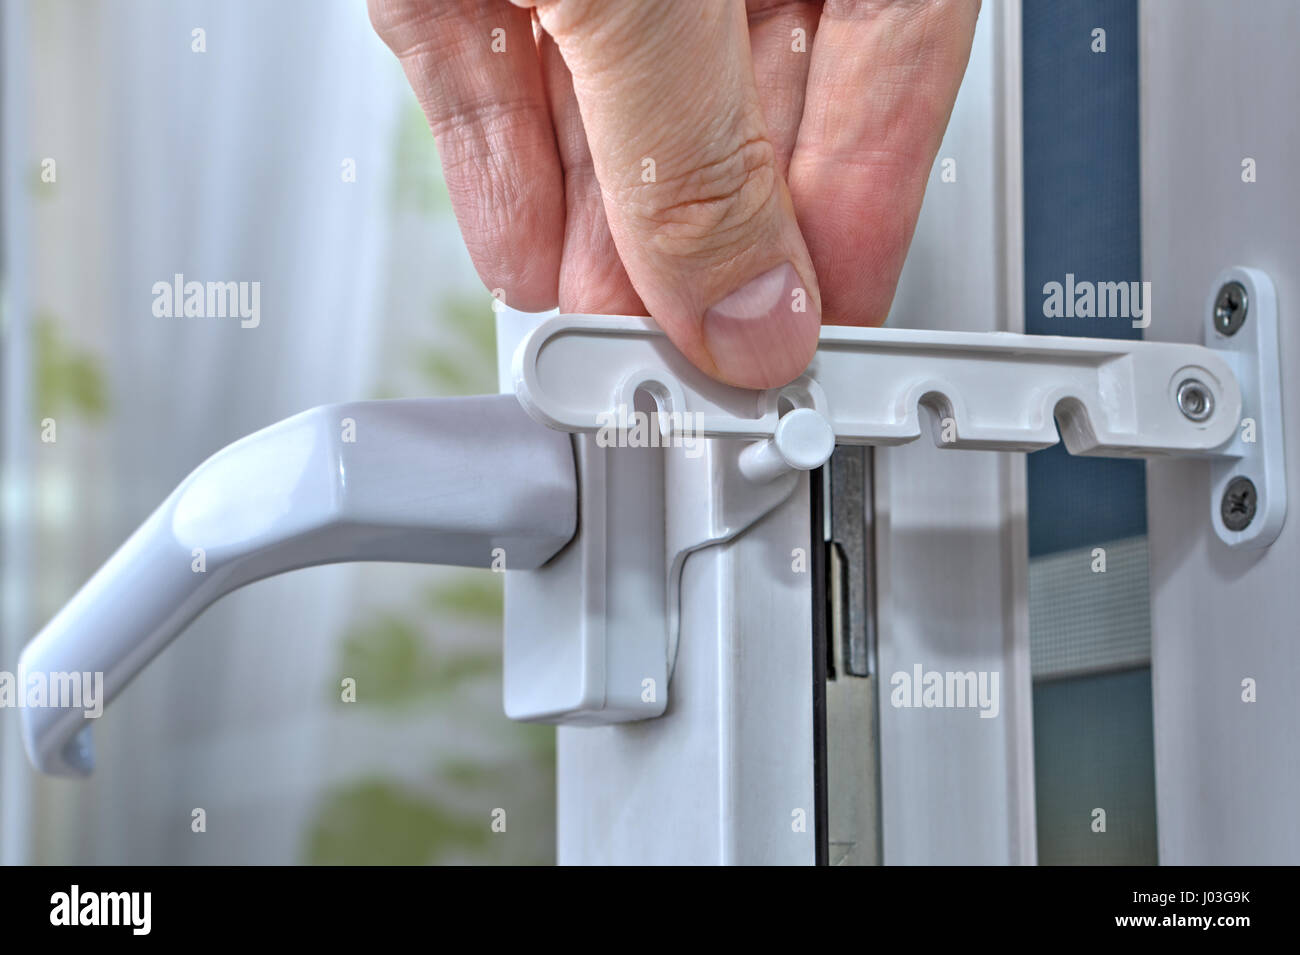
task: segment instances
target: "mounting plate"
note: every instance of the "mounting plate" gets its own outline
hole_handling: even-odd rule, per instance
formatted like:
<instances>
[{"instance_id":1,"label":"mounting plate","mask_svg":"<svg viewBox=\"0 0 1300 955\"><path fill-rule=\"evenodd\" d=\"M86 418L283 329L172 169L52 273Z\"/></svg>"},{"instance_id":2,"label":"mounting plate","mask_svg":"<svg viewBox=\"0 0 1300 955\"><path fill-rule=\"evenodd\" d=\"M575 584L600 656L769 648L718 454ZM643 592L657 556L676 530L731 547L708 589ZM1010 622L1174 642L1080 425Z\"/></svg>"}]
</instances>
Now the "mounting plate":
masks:
<instances>
[{"instance_id":1,"label":"mounting plate","mask_svg":"<svg viewBox=\"0 0 1300 955\"><path fill-rule=\"evenodd\" d=\"M1205 313L1207 344L1228 363L1236 375L1243 397L1241 416L1233 439L1211 465L1210 496L1211 519L1218 537L1235 548L1263 548L1275 541L1285 521L1287 506L1277 298L1271 278L1259 269L1236 266L1222 271L1209 291ZM1231 321L1216 322L1216 309L1220 291L1231 283L1241 284L1245 299ZM1233 530L1224 520L1236 509L1239 516L1246 507L1255 512L1243 529ZM1220 331L1220 324L1233 330L1228 335Z\"/></svg>"}]
</instances>

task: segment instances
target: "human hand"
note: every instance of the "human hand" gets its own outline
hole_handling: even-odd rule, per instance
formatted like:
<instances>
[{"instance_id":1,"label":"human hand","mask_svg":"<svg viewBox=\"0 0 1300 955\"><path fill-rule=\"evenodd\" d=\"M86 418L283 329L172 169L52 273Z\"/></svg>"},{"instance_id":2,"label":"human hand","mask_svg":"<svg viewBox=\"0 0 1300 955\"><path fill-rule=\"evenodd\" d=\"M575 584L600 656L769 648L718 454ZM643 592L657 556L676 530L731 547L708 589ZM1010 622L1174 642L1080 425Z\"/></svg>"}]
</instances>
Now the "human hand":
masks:
<instances>
[{"instance_id":1,"label":"human hand","mask_svg":"<svg viewBox=\"0 0 1300 955\"><path fill-rule=\"evenodd\" d=\"M968 59L979 0L369 0L372 23L401 62L433 129L455 213L480 277L513 308L652 315L679 349L703 371L727 383L752 388L780 386L804 371L816 348L819 325L880 325L888 312L928 179Z\"/></svg>"}]
</instances>

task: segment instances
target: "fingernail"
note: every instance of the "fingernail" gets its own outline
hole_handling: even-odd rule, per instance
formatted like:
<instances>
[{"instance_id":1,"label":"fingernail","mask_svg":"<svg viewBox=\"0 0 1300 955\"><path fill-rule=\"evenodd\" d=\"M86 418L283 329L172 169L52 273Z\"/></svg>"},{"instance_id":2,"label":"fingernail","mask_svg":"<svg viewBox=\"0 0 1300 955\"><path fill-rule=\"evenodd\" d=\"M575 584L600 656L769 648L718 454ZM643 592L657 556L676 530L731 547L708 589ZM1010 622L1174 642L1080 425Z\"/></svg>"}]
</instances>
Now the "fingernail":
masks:
<instances>
[{"instance_id":1,"label":"fingernail","mask_svg":"<svg viewBox=\"0 0 1300 955\"><path fill-rule=\"evenodd\" d=\"M702 328L703 340L721 375L729 383L750 388L776 387L787 383L802 373L815 351L820 319L815 303L792 264L785 263L754 278L706 310Z\"/></svg>"}]
</instances>

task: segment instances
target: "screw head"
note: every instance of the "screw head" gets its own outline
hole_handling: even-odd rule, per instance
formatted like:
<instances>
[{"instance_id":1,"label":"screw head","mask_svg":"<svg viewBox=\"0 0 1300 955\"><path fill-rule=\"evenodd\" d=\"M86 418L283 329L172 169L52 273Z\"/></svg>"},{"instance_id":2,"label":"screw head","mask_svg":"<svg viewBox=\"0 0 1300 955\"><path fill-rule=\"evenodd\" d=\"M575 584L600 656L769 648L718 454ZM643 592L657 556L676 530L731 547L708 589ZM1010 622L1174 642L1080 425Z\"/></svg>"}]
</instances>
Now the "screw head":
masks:
<instances>
[{"instance_id":1,"label":"screw head","mask_svg":"<svg viewBox=\"0 0 1300 955\"><path fill-rule=\"evenodd\" d=\"M1249 478L1239 476L1232 479L1226 487L1221 500L1221 516L1225 527L1230 531L1242 531L1251 523L1256 513L1258 502L1258 495L1254 484Z\"/></svg>"},{"instance_id":2,"label":"screw head","mask_svg":"<svg viewBox=\"0 0 1300 955\"><path fill-rule=\"evenodd\" d=\"M1198 380L1189 378L1179 384L1176 394L1176 401L1181 412L1190 420L1197 422L1202 422L1206 420L1212 415L1214 408L1213 393L1205 384Z\"/></svg>"},{"instance_id":3,"label":"screw head","mask_svg":"<svg viewBox=\"0 0 1300 955\"><path fill-rule=\"evenodd\" d=\"M1230 281L1223 285L1216 296L1213 319L1216 330L1226 336L1231 336L1238 331L1246 319L1249 305L1247 291L1240 282Z\"/></svg>"}]
</instances>

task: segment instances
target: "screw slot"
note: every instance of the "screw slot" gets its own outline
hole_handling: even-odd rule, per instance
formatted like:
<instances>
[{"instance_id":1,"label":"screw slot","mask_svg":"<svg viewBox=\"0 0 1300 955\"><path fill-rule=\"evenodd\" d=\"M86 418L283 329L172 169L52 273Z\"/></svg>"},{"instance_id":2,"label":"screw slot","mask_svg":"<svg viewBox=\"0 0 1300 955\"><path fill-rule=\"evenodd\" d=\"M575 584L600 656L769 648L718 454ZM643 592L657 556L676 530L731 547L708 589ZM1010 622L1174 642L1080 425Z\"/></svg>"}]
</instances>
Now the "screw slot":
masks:
<instances>
[{"instance_id":1,"label":"screw slot","mask_svg":"<svg viewBox=\"0 0 1300 955\"><path fill-rule=\"evenodd\" d=\"M1230 336L1236 333L1245 321L1248 310L1248 295L1245 287L1238 281L1229 281L1221 287L1216 297L1214 311L1214 325L1217 331L1226 336Z\"/></svg>"},{"instance_id":2,"label":"screw slot","mask_svg":"<svg viewBox=\"0 0 1300 955\"><path fill-rule=\"evenodd\" d=\"M1255 486L1249 478L1238 476L1228 483L1221 500L1221 516L1225 527L1230 531L1242 531L1252 522L1257 510L1258 498Z\"/></svg>"},{"instance_id":3,"label":"screw slot","mask_svg":"<svg viewBox=\"0 0 1300 955\"><path fill-rule=\"evenodd\" d=\"M1186 379L1178 385L1176 396L1177 404L1182 413L1190 420L1197 422L1205 421L1212 415L1214 408L1214 402L1212 393L1208 387L1200 381L1195 379Z\"/></svg>"}]
</instances>

